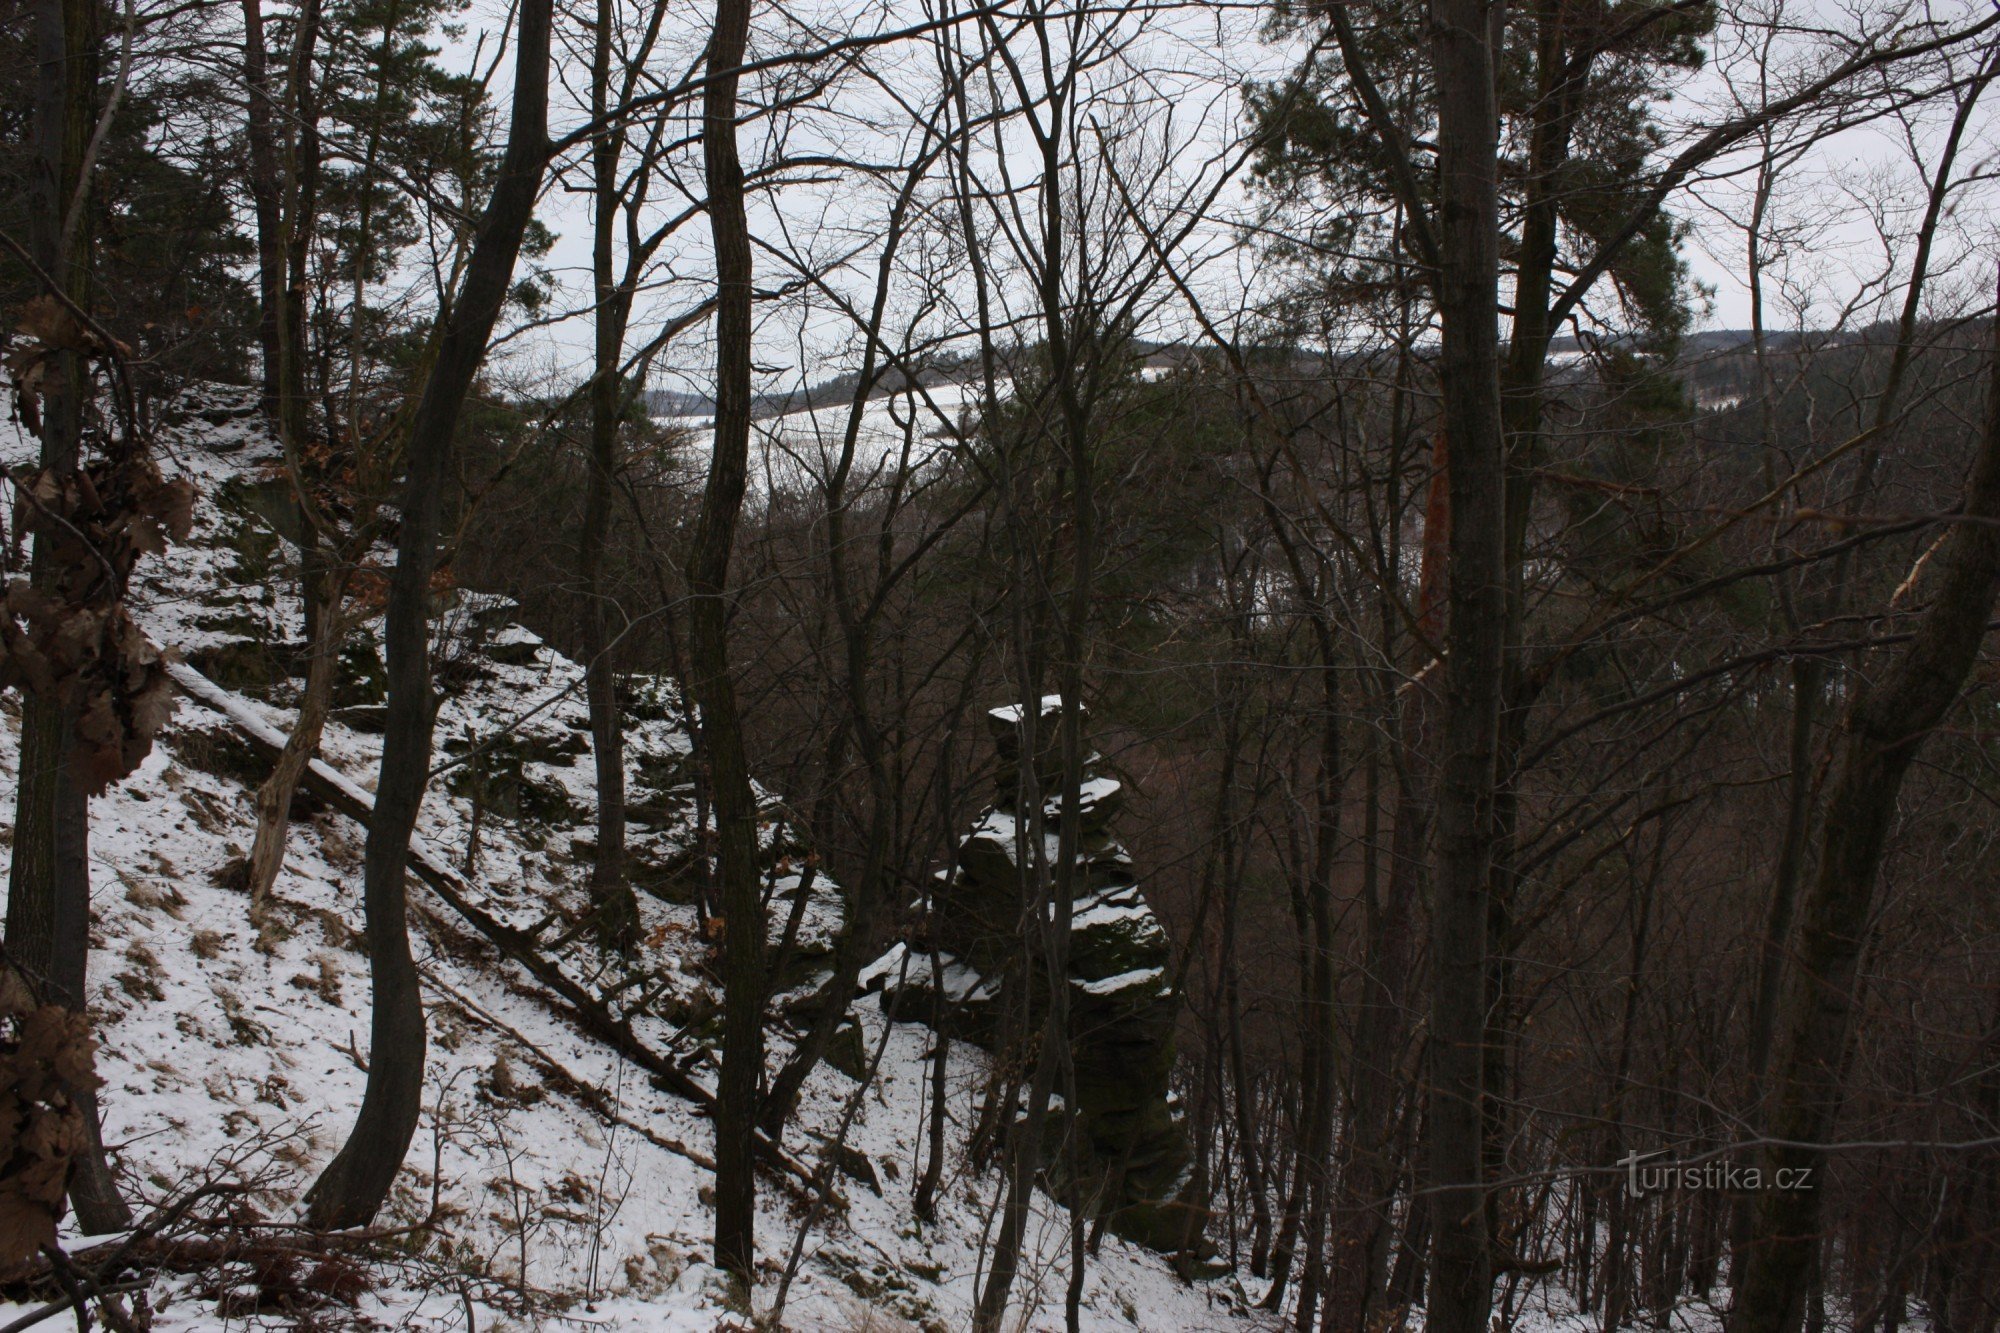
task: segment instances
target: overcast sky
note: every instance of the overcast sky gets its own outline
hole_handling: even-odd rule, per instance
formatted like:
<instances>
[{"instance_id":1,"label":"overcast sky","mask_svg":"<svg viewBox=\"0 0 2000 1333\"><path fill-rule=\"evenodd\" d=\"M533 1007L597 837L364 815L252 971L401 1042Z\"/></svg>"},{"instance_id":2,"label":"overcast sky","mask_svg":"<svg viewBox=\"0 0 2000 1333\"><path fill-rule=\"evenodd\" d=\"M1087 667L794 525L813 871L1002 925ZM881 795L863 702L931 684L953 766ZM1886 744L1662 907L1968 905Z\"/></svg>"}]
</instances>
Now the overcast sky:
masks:
<instances>
[{"instance_id":1,"label":"overcast sky","mask_svg":"<svg viewBox=\"0 0 2000 1333\"><path fill-rule=\"evenodd\" d=\"M1882 244L1907 233L1924 203L1915 155L1934 158L1946 107L1918 123L1890 120L1844 132L1804 151L1787 171L1772 210L1782 237L1766 293L1772 326L1822 325L1901 298L1893 278L1907 262L1907 243ZM1099 89L1109 118L1123 115L1159 192L1199 197L1232 161L1243 130L1242 91L1247 81L1277 78L1299 57L1301 46L1266 40L1259 6L1188 3L1131 19L1135 38L1115 81L1107 71ZM915 40L872 55L875 78L850 76L830 103L835 114L801 118L790 126L785 151L894 161L911 151L910 113L893 106L897 95L921 104L937 80L931 48ZM871 275L868 248L879 236L891 191L849 173L826 173L755 206L752 225L768 245L793 254L856 253L858 263L832 281L858 299ZM1675 199L1676 213L1690 225L1684 254L1706 295L1698 327L1743 327L1750 321L1739 220L1748 214L1748 151ZM1991 275L1974 270L1995 252L1992 189L1994 119L1983 110L1972 126L1957 172L1969 184L1956 195L1940 252L1940 300L1991 289ZM794 299L763 310L758 353L762 390L779 389L851 366L857 351L847 322L820 300ZM1269 282L1270 265L1259 253L1232 245L1238 224L1267 202L1232 182L1215 200L1215 218L1186 242L1185 270L1218 311L1241 306ZM1707 70L1688 79L1658 111L1669 146L1701 132L1743 95L1749 51L1739 29L1725 22ZM809 0L806 5L761 6L754 21L753 55L802 41L807 26L838 32L891 30L926 18L925 4L901 0L859 11L831 0ZM632 325L636 343L700 298L707 267L707 224L698 218L666 247L654 287L641 300ZM583 195L551 189L539 214L560 238L546 263L559 282L559 303L580 311L589 301L589 214ZM528 383L572 380L588 358L588 320L579 318L520 337L508 358L511 371ZM690 68L707 34L707 6L671 0L658 70ZM656 368L655 385L700 389L706 380L706 340L699 329L680 341ZM701 190L692 153L654 191L661 209L682 207ZM1018 134L990 147L982 168L998 181L1004 152L1016 183L1034 175ZM1792 6L1793 19L1847 25L1851 6ZM761 124L745 131L745 157L753 162L777 149ZM558 88L557 124L575 123L584 91ZM1168 302L1155 315L1157 334L1194 336ZM488 0L469 14L472 35L501 21ZM758 259L759 275L774 283L789 275L769 252ZM578 49L556 63L573 82L589 62ZM699 127L691 105L675 127L689 135ZM581 40L573 22L558 39Z\"/></svg>"}]
</instances>

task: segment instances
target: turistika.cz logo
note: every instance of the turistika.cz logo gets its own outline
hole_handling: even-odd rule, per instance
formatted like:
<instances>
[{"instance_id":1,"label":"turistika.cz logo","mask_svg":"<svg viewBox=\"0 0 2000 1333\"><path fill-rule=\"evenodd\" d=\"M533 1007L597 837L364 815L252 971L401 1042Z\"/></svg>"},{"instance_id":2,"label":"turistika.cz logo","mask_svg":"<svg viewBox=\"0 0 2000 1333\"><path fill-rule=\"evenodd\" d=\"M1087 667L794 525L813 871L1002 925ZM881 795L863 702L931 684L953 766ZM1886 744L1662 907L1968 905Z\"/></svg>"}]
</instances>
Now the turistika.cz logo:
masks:
<instances>
[{"instance_id":1,"label":"turistika.cz logo","mask_svg":"<svg viewBox=\"0 0 2000 1333\"><path fill-rule=\"evenodd\" d=\"M1644 1153L1634 1150L1617 1163L1625 1168L1628 1192L1634 1197L1674 1191L1717 1190L1732 1192L1756 1192L1771 1188L1788 1193L1814 1189L1813 1167L1777 1168L1767 1171L1760 1166L1716 1159L1697 1163L1647 1162L1662 1155L1658 1152Z\"/></svg>"}]
</instances>

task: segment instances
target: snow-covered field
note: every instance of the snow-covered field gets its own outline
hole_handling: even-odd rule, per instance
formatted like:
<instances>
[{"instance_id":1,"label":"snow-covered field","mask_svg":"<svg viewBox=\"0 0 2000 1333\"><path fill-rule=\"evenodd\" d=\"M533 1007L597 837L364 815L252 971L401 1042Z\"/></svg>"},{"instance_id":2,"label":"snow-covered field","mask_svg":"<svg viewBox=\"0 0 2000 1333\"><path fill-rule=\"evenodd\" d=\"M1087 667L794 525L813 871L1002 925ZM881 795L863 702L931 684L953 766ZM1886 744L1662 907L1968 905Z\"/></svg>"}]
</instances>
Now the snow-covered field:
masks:
<instances>
[{"instance_id":1,"label":"snow-covered field","mask_svg":"<svg viewBox=\"0 0 2000 1333\"><path fill-rule=\"evenodd\" d=\"M258 1307L260 1278L248 1272L158 1282L151 1295L160 1333L264 1327L715 1329L739 1318L709 1257L709 1122L579 1027L560 1003L413 879L411 927L426 989L430 1039L423 1120L382 1225L426 1224L316 1323ZM137 773L92 804L92 1007L99 1031L105 1137L126 1192L142 1214L208 1180L244 1184L243 1217L284 1221L351 1125L363 1088L370 986L359 936L362 829L330 809L300 810L276 893L278 930L260 942L236 871L252 837L251 793L260 769L222 713L184 699L166 738ZM886 1030L872 997L856 1011L880 1073L866 1089L832 1067L815 1073L784 1148L807 1168L858 1093L850 1141L868 1169L842 1175L808 1236L784 1321L795 1329L966 1328L999 1181L963 1170L962 1141L985 1057L970 1046L951 1051L952 1152L935 1224L918 1224L908 1200L921 1168L930 1033L911 1025ZM468 599L456 630L471 680L444 707L438 726L440 765L512 729L508 752L543 804L535 818L474 813L471 785L440 774L420 820L420 839L482 893L494 914L521 926L580 913L592 780L579 670L484 600ZM202 495L193 539L141 568L137 613L159 641L213 667L245 644L285 641L300 623L278 544L257 520L256 487L275 457L240 392L218 391L169 436L166 469L193 477ZM584 944L562 955L570 974L605 996L654 996L633 1029L707 1082L713 1055L697 1041L706 1013L705 949L690 906L642 894L646 946L630 964L603 961ZM1107 1237L1085 1288L1083 1326L1160 1330L1257 1328L1234 1279L1182 1285L1162 1258ZM670 686L632 729L632 798L658 812L632 831L639 856L668 864L692 832L672 763L687 747ZM1069 1226L1061 1209L1043 1203L1015 1301L1024 1328L1061 1328ZM767 1309L800 1222L799 1193L766 1176L760 1189L759 1246L772 1270L755 1299ZM379 747L363 707L336 714L321 755L360 789L372 788ZM18 759L19 703L0 701L0 800L11 806ZM806 913L803 945L821 946L839 919L822 879ZM289 720L282 691L267 701L232 694L229 707L283 729ZM800 878L781 869L774 881L774 930ZM9 464L28 457L28 445L8 427L0 444ZM772 802L766 835L783 852L782 806ZM783 1024L773 1025L774 1061L789 1047Z\"/></svg>"},{"instance_id":2,"label":"snow-covered field","mask_svg":"<svg viewBox=\"0 0 2000 1333\"><path fill-rule=\"evenodd\" d=\"M972 384L940 383L868 399L856 424L849 485L856 491L905 462L918 472L957 446L981 390ZM853 416L850 403L843 401L758 419L752 423L750 468L752 493L819 489L833 475L843 457ZM712 436L712 418L701 416L662 419L686 431L692 457L705 459Z\"/></svg>"}]
</instances>

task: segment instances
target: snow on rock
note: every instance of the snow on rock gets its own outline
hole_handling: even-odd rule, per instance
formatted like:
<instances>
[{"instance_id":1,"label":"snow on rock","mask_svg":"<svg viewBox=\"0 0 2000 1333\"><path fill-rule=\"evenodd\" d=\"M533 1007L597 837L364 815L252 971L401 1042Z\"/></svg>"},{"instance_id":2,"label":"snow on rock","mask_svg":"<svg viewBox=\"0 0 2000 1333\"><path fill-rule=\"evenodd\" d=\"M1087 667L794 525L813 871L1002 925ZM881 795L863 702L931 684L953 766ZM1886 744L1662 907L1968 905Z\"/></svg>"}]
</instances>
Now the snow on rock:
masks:
<instances>
[{"instance_id":1,"label":"snow on rock","mask_svg":"<svg viewBox=\"0 0 2000 1333\"><path fill-rule=\"evenodd\" d=\"M1132 872L1133 860L1109 830L1122 784L1094 773L1086 759L1078 788L1072 866L1059 875L1066 810L1061 790L1034 807L1024 828L1021 800L1029 769L1046 782L1044 738L1055 735L1061 699L1052 695L1039 700L1044 727L1035 739L1031 762L1020 707L989 709L1000 757L995 802L957 845L956 872L939 877L924 928L936 958L952 960L933 984L926 965L915 979L882 989L896 1016L926 1023L947 1017L951 1033L996 1045L998 979L1047 965L1024 950L1018 925L1024 889L1043 874L1049 890L1041 909L1052 923L1064 915L1056 888L1066 884L1072 892L1065 973L1074 993L1069 1017L1076 1116L1084 1130L1080 1163L1110 1231L1165 1253L1201 1252L1206 1198L1193 1176L1190 1140L1171 1096L1175 1029L1181 1007L1167 974L1171 945ZM1026 842L1032 853L1037 821L1043 842L1039 855L1020 856L1017 844ZM961 967L989 983L971 986L952 970ZM916 954L896 958L897 970L907 973Z\"/></svg>"},{"instance_id":2,"label":"snow on rock","mask_svg":"<svg viewBox=\"0 0 2000 1333\"><path fill-rule=\"evenodd\" d=\"M1001 706L988 710L988 716L996 721L1009 727L1017 726L1025 714L1021 706L1016 704ZM1039 700L1040 715L1045 718L1060 711L1061 696L1056 694L1043 695Z\"/></svg>"},{"instance_id":3,"label":"snow on rock","mask_svg":"<svg viewBox=\"0 0 2000 1333\"><path fill-rule=\"evenodd\" d=\"M1161 980L1164 975L1164 969L1159 967L1148 967L1130 971L1095 981L1072 981L1079 989L1092 996L1104 996L1141 986L1149 986Z\"/></svg>"}]
</instances>

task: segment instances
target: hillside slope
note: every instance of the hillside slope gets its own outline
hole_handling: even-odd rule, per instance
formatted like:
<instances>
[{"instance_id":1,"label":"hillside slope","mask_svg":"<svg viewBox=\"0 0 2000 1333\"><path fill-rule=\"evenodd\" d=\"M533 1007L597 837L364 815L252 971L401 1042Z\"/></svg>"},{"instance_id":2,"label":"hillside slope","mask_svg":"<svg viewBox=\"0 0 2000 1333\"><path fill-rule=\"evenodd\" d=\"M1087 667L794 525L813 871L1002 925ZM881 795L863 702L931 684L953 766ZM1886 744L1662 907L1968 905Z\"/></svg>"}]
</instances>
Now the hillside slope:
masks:
<instances>
[{"instance_id":1,"label":"hillside slope","mask_svg":"<svg viewBox=\"0 0 2000 1333\"><path fill-rule=\"evenodd\" d=\"M138 772L92 804L92 1007L102 1042L104 1132L126 1192L143 1214L210 1180L236 1185L236 1221L284 1220L352 1123L365 1078L368 975L359 939L361 827L326 804L303 799L276 894L278 930L260 942L238 887L262 762L241 723L285 729L291 693L287 648L300 618L270 514L275 453L246 392L210 388L187 396L166 434L163 467L193 479L201 495L193 538L141 569L137 616L216 687L209 706L184 698L165 739ZM362 1271L240 1264L155 1285L156 1329L392 1327L483 1330L561 1322L630 1330L711 1329L732 1319L720 1274L708 1264L709 1125L695 1106L585 1030L573 1010L433 893L413 881L412 931L425 982L431 1041L424 1117L386 1217L396 1257ZM581 669L511 621L500 600L462 595L440 634L441 676L453 684L438 721L438 773L418 829L432 859L456 872L494 920L556 942L581 915L592 792ZM803 1172L817 1168L821 1143L853 1105L852 1156L806 1240L785 1318L792 1328L965 1328L998 1180L964 1172L960 1139L986 1057L971 1046L952 1050L954 1148L936 1224L918 1225L908 1191L921 1168L929 1032L885 1024L872 997L857 1006L864 1057L880 1061L869 1087L830 1067L816 1072L783 1148ZM686 876L695 818L680 772L689 748L672 685L653 681L633 705L630 776L646 947L630 962L606 959L581 940L549 947L560 968L643 1043L707 1084L714 997ZM1252 1327L1233 1281L1182 1286L1159 1257L1107 1237L1085 1287L1085 1328L1219 1329ZM839 918L837 896L806 870L780 802L765 795L775 934L802 893L793 958L776 1007L807 992ZM365 792L379 755L370 642L362 643L321 753L329 768ZM1030 1328L1062 1328L1068 1218L1044 1203L1016 1299ZM804 1186L768 1173L761 1185L760 1249L782 1267L799 1224ZM11 809L18 759L19 700L0 701L0 797ZM9 465L30 448L10 427L0 442ZM345 1296L301 1315L315 1285ZM791 1034L775 1023L772 1060L782 1059Z\"/></svg>"}]
</instances>

